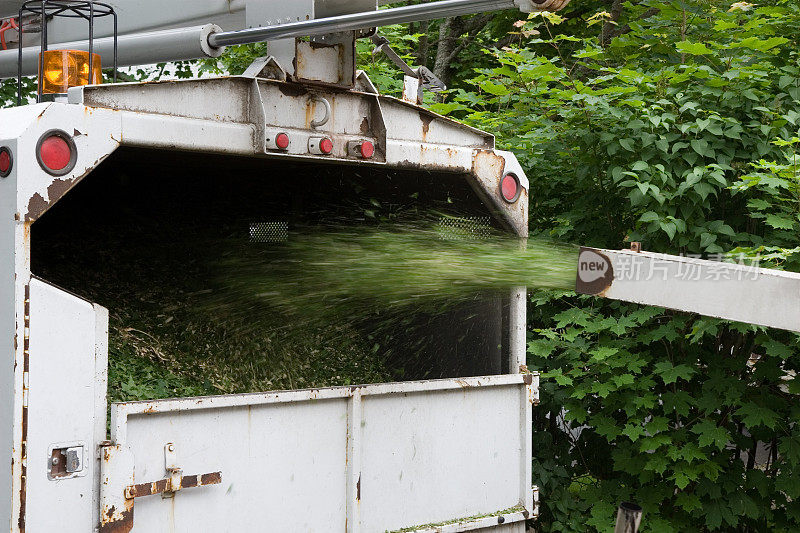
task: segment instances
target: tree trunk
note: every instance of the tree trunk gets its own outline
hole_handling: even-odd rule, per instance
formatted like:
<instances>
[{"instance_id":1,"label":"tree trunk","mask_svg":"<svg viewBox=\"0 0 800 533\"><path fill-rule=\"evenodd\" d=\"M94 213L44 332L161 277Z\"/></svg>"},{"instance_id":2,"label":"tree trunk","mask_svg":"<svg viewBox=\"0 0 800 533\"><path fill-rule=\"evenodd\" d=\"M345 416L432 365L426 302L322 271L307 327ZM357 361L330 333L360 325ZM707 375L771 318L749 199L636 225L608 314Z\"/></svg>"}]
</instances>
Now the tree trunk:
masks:
<instances>
[{"instance_id":1,"label":"tree trunk","mask_svg":"<svg viewBox=\"0 0 800 533\"><path fill-rule=\"evenodd\" d=\"M611 7L610 16L603 24L601 33L600 42L603 47L607 47L615 35L615 30L618 24L618 22L622 13L623 5L622 0L613 0Z\"/></svg>"},{"instance_id":2,"label":"tree trunk","mask_svg":"<svg viewBox=\"0 0 800 533\"><path fill-rule=\"evenodd\" d=\"M459 43L459 37L461 33L461 24L459 18L450 18L442 21L439 32L439 37L435 62L433 69L434 74L446 84L449 86L452 78L452 71L450 64Z\"/></svg>"},{"instance_id":3,"label":"tree trunk","mask_svg":"<svg viewBox=\"0 0 800 533\"><path fill-rule=\"evenodd\" d=\"M428 34L430 25L429 21L424 21L420 23L419 31L420 39L418 44L417 57L417 64L421 66L427 66L430 46Z\"/></svg>"}]
</instances>

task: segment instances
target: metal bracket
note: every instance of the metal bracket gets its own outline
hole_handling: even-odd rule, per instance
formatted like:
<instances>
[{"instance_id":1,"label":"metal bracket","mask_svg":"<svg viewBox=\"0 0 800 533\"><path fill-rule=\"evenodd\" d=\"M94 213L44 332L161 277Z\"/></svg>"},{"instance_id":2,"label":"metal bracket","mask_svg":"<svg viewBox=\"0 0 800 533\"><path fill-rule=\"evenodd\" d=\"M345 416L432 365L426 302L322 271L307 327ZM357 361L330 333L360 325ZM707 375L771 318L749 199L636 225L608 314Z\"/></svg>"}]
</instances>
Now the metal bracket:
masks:
<instances>
[{"instance_id":1,"label":"metal bracket","mask_svg":"<svg viewBox=\"0 0 800 533\"><path fill-rule=\"evenodd\" d=\"M288 77L287 73L273 56L263 57L255 59L242 75L245 77L270 79L280 81L286 81Z\"/></svg>"},{"instance_id":2,"label":"metal bracket","mask_svg":"<svg viewBox=\"0 0 800 533\"><path fill-rule=\"evenodd\" d=\"M408 65L391 47L387 37L376 34L370 37L376 47L373 52L373 56L382 52L405 74L404 91L404 100L408 101L415 104L421 104L423 99L423 90L426 89L432 92L441 92L447 89L446 85L430 70L427 67L421 66L415 69Z\"/></svg>"},{"instance_id":3,"label":"metal bracket","mask_svg":"<svg viewBox=\"0 0 800 533\"><path fill-rule=\"evenodd\" d=\"M165 447L165 467L169 477L155 482L131 485L125 488L125 496L127 500L159 494L164 498L172 498L175 494L183 489L200 487L219 484L223 481L221 472L217 472L199 475L184 476L182 470L179 466L177 461L176 446L172 443L167 443Z\"/></svg>"},{"instance_id":4,"label":"metal bracket","mask_svg":"<svg viewBox=\"0 0 800 533\"><path fill-rule=\"evenodd\" d=\"M330 103L326 98L318 96L312 96L309 101L309 106L312 111L315 109L315 103L321 104L324 110L324 116L320 119L314 118L310 124L312 128L317 129L322 127L328 123L332 115L332 107Z\"/></svg>"}]
</instances>

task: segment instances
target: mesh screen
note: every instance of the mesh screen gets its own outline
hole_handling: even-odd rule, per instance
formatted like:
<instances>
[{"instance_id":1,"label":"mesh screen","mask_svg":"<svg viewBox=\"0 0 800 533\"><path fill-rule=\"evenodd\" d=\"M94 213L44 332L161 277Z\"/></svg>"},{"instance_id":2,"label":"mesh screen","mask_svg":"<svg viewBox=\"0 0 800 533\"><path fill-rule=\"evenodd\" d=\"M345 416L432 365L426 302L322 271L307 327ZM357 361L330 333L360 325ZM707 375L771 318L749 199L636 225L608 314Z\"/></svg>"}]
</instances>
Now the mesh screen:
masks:
<instances>
[{"instance_id":1,"label":"mesh screen","mask_svg":"<svg viewBox=\"0 0 800 533\"><path fill-rule=\"evenodd\" d=\"M260 222L250 224L250 242L255 243L282 243L288 240L288 222Z\"/></svg>"},{"instance_id":2,"label":"mesh screen","mask_svg":"<svg viewBox=\"0 0 800 533\"><path fill-rule=\"evenodd\" d=\"M438 223L437 228L441 239L453 241L479 241L491 239L492 234L491 218L487 217L441 217Z\"/></svg>"}]
</instances>

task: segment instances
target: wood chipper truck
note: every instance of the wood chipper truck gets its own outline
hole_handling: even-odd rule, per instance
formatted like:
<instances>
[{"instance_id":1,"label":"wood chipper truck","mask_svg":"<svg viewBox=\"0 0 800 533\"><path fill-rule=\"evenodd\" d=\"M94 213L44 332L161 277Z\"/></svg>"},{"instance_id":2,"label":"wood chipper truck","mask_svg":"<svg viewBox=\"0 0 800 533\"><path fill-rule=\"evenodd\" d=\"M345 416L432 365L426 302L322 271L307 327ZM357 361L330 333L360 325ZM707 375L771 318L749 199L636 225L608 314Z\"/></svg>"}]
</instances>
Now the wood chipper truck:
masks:
<instances>
[{"instance_id":1,"label":"wood chipper truck","mask_svg":"<svg viewBox=\"0 0 800 533\"><path fill-rule=\"evenodd\" d=\"M296 224L312 227L334 200L363 191L389 199L444 200L458 212L525 240L528 233L528 179L514 155L496 148L494 137L421 108L420 91L440 84L428 70L411 68L394 56L406 76L404 100L382 96L356 64L355 39L375 37L374 28L389 24L513 8L531 11L562 6L563 0L446 0L382 9L375 0L31 1L0 0L6 50L0 52L0 78L36 76L39 81L38 102L0 110L0 413L0 530L37 532L335 531L350 532L495 530L521 533L537 514L537 490L532 485L531 413L538 399L538 376L525 371L526 290L520 287L503 298L480 303L437 331L435 379L321 389L122 403L107 405L109 310L51 279L70 258L81 257L88 278L109 269L114 249L101 254L85 246L89 239L102 239L110 226L119 242L144 242L136 267L152 268L147 247L167 236L223 232L286 234ZM588 293L794 329L800 324L797 275L632 251L586 250L581 253L577 289ZM243 76L148 83L100 84L99 68L219 56L227 45L268 41L269 56L255 62ZM683 274L687 265L703 276L713 268L724 281L694 282ZM63 255L48 252L59 241Z\"/></svg>"}]
</instances>

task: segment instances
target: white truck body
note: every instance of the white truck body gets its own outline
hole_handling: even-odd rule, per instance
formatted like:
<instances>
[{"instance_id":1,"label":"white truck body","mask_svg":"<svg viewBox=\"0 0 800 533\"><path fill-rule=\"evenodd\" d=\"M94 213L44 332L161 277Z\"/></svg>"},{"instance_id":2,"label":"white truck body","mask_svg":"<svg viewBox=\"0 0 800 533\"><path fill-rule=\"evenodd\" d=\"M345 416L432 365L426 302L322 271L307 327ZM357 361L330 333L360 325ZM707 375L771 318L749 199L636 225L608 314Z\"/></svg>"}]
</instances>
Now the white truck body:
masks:
<instances>
[{"instance_id":1,"label":"white truck body","mask_svg":"<svg viewBox=\"0 0 800 533\"><path fill-rule=\"evenodd\" d=\"M129 148L244 158L265 169L279 161L306 161L364 169L392 168L461 177L506 229L524 238L527 231L527 181L513 154L495 150L493 137L405 102L375 94L362 73L354 89L243 77L75 88L66 103L48 103L0 110L0 144L13 154L13 169L0 183L0 323L6 333L0 359L8 370L0 380L0 455L10 459L0 463L0 522L11 531L281 531L461 531L495 529L524 532L526 520L536 516L535 490L531 485L531 410L537 398L537 376L520 372L524 364L525 291L514 291L504 323L511 345L503 357L508 374L314 390L113 405L111 434L106 436L108 311L34 276L30 266L37 224L58 202L68 202L73 190L116 151ZM36 161L37 142L53 129L67 133L77 149L74 168L65 175L52 176ZM500 199L499 180L512 171L526 188L513 205ZM377 151L368 162L347 151L351 141L373 141ZM329 157L312 154L309 141L322 135L332 138L335 149ZM292 142L285 152L272 148L276 132L286 132ZM76 461L77 471L61 472L51 463L53 457ZM323 119L331 107L324 126L311 127Z\"/></svg>"}]
</instances>

